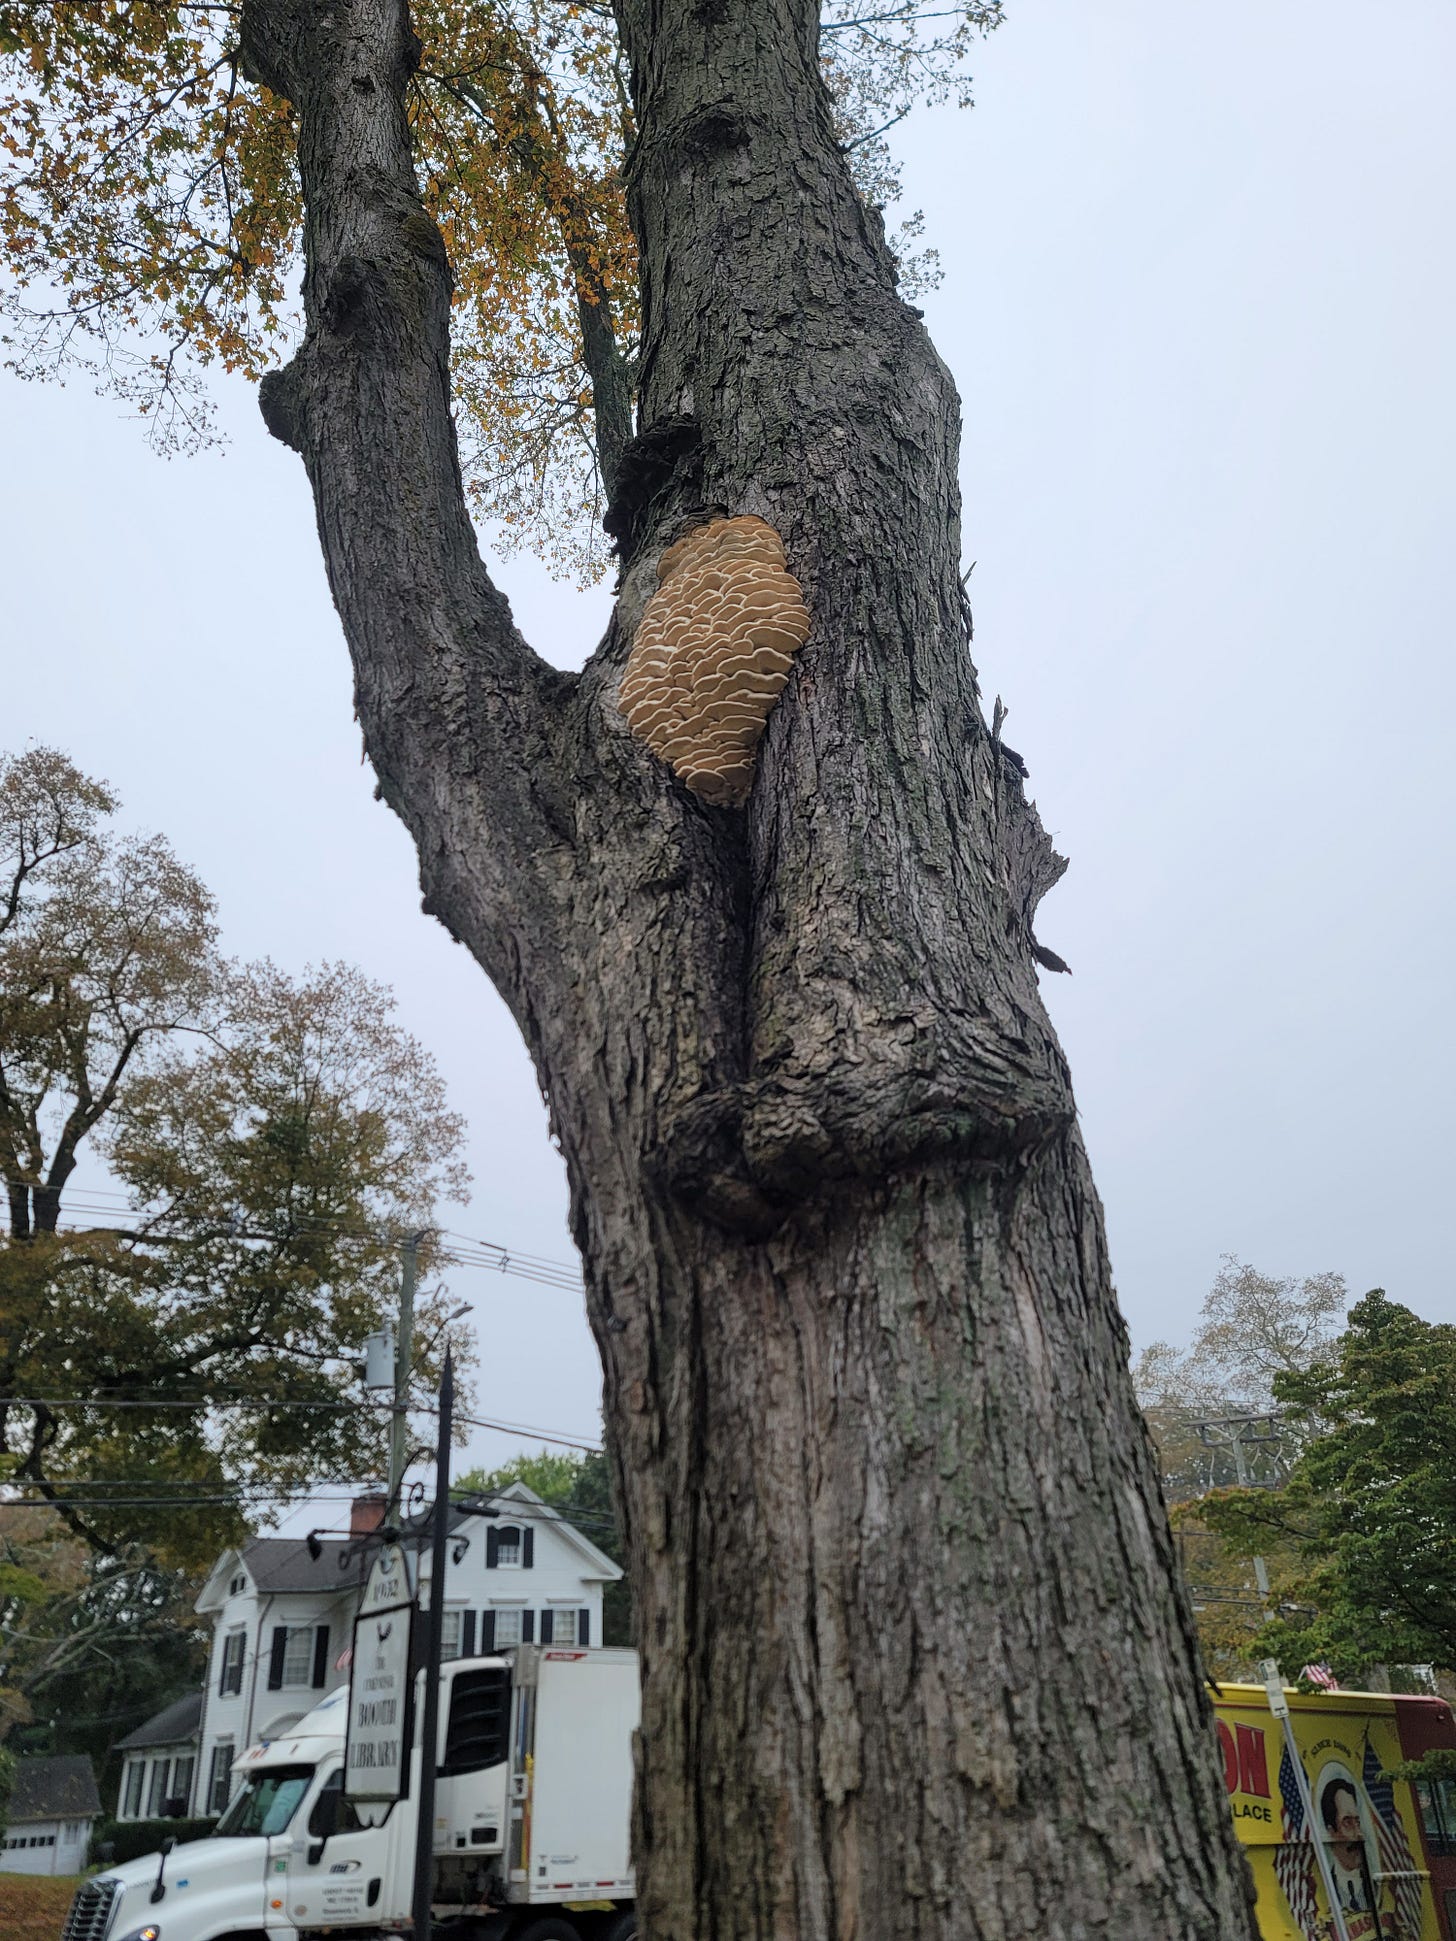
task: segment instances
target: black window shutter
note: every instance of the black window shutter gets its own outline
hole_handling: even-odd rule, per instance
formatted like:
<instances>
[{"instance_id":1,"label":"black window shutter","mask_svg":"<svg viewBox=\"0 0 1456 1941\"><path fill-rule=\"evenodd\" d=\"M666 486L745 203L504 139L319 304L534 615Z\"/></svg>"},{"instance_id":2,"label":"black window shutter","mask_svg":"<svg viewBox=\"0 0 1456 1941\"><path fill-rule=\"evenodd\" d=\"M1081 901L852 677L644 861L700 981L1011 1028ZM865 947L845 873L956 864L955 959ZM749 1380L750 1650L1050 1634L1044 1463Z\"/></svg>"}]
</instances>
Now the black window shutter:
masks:
<instances>
[{"instance_id":1,"label":"black window shutter","mask_svg":"<svg viewBox=\"0 0 1456 1941\"><path fill-rule=\"evenodd\" d=\"M326 1623L316 1626L313 1662L312 1687L321 1688L326 1684L327 1678L330 1627Z\"/></svg>"},{"instance_id":2,"label":"black window shutter","mask_svg":"<svg viewBox=\"0 0 1456 1941\"><path fill-rule=\"evenodd\" d=\"M497 1568L499 1545L499 1531L493 1524L487 1526L486 1539L486 1568Z\"/></svg>"},{"instance_id":3,"label":"black window shutter","mask_svg":"<svg viewBox=\"0 0 1456 1941\"><path fill-rule=\"evenodd\" d=\"M540 1641L543 1645L554 1642L554 1612L550 1609L543 1609L540 1614Z\"/></svg>"},{"instance_id":4,"label":"black window shutter","mask_svg":"<svg viewBox=\"0 0 1456 1941\"><path fill-rule=\"evenodd\" d=\"M226 1696L229 1691L229 1654L227 1641L225 1640L219 1677L218 1690L219 1696Z\"/></svg>"},{"instance_id":5,"label":"black window shutter","mask_svg":"<svg viewBox=\"0 0 1456 1941\"><path fill-rule=\"evenodd\" d=\"M590 1607L579 1609L578 1616L578 1623L577 1642L579 1646L590 1647L590 1622L591 1616Z\"/></svg>"},{"instance_id":6,"label":"black window shutter","mask_svg":"<svg viewBox=\"0 0 1456 1941\"><path fill-rule=\"evenodd\" d=\"M282 1685L287 1634L285 1626L275 1626L272 1632L268 1681L268 1690L280 1690Z\"/></svg>"},{"instance_id":7,"label":"black window shutter","mask_svg":"<svg viewBox=\"0 0 1456 1941\"><path fill-rule=\"evenodd\" d=\"M495 1614L493 1610L486 1610L481 1613L481 1654L486 1655L493 1653L495 1646Z\"/></svg>"},{"instance_id":8,"label":"black window shutter","mask_svg":"<svg viewBox=\"0 0 1456 1941\"><path fill-rule=\"evenodd\" d=\"M534 1612L530 1610L523 1610L521 1618L521 1640L524 1645L534 1642Z\"/></svg>"},{"instance_id":9,"label":"black window shutter","mask_svg":"<svg viewBox=\"0 0 1456 1941\"><path fill-rule=\"evenodd\" d=\"M475 1641L476 1615L473 1610L466 1610L462 1613L461 1634L461 1656L468 1657L475 1655Z\"/></svg>"},{"instance_id":10,"label":"black window shutter","mask_svg":"<svg viewBox=\"0 0 1456 1941\"><path fill-rule=\"evenodd\" d=\"M528 1525L524 1529L522 1541L522 1568L533 1568L534 1558L534 1529Z\"/></svg>"}]
</instances>

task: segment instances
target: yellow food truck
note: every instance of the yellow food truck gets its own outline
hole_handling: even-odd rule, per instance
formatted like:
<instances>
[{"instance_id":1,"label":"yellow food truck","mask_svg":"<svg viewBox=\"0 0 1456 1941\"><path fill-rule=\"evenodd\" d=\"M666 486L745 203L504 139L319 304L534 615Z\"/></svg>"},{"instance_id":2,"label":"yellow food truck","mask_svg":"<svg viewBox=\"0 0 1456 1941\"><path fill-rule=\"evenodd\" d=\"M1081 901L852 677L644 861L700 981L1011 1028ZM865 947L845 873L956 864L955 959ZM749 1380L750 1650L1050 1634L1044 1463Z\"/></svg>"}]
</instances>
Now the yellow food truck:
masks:
<instances>
[{"instance_id":1,"label":"yellow food truck","mask_svg":"<svg viewBox=\"0 0 1456 1941\"><path fill-rule=\"evenodd\" d=\"M1343 1919L1344 1941L1456 1941L1456 1780L1406 1782L1388 1777L1391 1768L1438 1748L1456 1748L1456 1719L1440 1698L1335 1691L1287 1692L1273 1702L1263 1686L1224 1684L1212 1687L1217 1735L1231 1811L1255 1873L1260 1941L1341 1941L1341 1927L1331 1909L1331 1893Z\"/></svg>"}]
</instances>

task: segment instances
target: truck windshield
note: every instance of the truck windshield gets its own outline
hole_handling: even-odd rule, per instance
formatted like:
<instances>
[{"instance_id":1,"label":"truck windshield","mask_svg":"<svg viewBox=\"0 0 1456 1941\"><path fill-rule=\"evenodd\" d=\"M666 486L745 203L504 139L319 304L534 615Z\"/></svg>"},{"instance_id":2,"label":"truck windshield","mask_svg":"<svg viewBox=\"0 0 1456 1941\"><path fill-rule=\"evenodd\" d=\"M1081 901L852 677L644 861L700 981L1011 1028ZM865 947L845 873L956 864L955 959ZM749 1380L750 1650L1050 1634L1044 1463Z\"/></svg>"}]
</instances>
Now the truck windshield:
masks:
<instances>
[{"instance_id":1,"label":"truck windshield","mask_svg":"<svg viewBox=\"0 0 1456 1941\"><path fill-rule=\"evenodd\" d=\"M313 1766L299 1765L254 1772L247 1777L242 1790L234 1799L215 1828L216 1837L252 1837L276 1834L285 1830L309 1786L314 1770Z\"/></svg>"}]
</instances>

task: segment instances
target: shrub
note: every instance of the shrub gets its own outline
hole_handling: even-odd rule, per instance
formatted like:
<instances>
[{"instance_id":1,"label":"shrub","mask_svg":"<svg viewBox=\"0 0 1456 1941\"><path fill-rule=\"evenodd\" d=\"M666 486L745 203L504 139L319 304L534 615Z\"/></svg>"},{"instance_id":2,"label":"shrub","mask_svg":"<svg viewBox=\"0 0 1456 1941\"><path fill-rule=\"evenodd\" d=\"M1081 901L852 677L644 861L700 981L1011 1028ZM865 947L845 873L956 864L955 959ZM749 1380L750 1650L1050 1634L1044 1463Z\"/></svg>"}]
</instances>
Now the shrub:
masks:
<instances>
[{"instance_id":1,"label":"shrub","mask_svg":"<svg viewBox=\"0 0 1456 1941\"><path fill-rule=\"evenodd\" d=\"M159 1851L164 1840L171 1837L180 1844L206 1837L217 1825L216 1817L192 1819L161 1819L137 1821L98 1820L93 1832L88 1855L89 1864L95 1866L116 1864ZM101 1853L104 1844L112 1848L109 1857L103 1860Z\"/></svg>"}]
</instances>

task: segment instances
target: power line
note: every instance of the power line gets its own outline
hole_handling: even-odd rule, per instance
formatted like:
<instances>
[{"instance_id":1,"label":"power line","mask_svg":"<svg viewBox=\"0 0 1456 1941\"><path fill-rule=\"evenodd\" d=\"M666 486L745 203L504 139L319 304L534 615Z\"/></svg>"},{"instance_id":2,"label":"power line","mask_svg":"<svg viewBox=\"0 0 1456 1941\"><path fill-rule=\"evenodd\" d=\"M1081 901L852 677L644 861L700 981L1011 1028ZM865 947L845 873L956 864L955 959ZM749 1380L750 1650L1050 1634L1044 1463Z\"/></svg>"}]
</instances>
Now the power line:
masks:
<instances>
[{"instance_id":1,"label":"power line","mask_svg":"<svg viewBox=\"0 0 1456 1941\"><path fill-rule=\"evenodd\" d=\"M287 1507L352 1505L360 1500L357 1490L342 1492L301 1488L287 1491L261 1487L241 1490L222 1488L187 1495L138 1493L128 1496L117 1494L32 1495L0 1499L0 1511L77 1509L93 1513L137 1509L168 1511L202 1508L231 1508L254 1513L273 1503ZM561 1523L614 1539L618 1530L615 1520L601 1512L566 1506L555 1509L507 1502L502 1512L510 1522L529 1523L546 1527ZM452 1507L459 1508L471 1499L452 1497Z\"/></svg>"},{"instance_id":2,"label":"power line","mask_svg":"<svg viewBox=\"0 0 1456 1941\"><path fill-rule=\"evenodd\" d=\"M247 1498L285 1503L352 1504L359 1499L357 1486L344 1493L302 1485L287 1489L261 1483L230 1485L182 1497L157 1494L139 1494L133 1497L68 1495L58 1497L41 1494L25 1500L0 1495L0 1508L84 1508L89 1510L127 1508L242 1507ZM451 1496L452 1507L468 1503L477 1495L501 1505L508 1520L548 1525L562 1522L616 1534L616 1522L601 1510L574 1504L525 1504L505 1498L498 1490ZM113 1487L157 1490L152 1478L119 1480ZM105 1479L87 1479L73 1484L79 1490L110 1489L113 1485ZM39 1491L43 1487L29 1479L0 1487ZM49 1484L56 1491L73 1487L70 1479Z\"/></svg>"},{"instance_id":3,"label":"power line","mask_svg":"<svg viewBox=\"0 0 1456 1941\"><path fill-rule=\"evenodd\" d=\"M581 1288L581 1270L567 1263L495 1242L436 1228L439 1237L457 1243L437 1256L439 1263L486 1269L575 1292ZM306 1236L309 1232L331 1232L345 1237L366 1238L393 1247L402 1243L394 1228L318 1215L296 1215L286 1232L228 1224L217 1225L207 1237L277 1242ZM149 1212L145 1207L108 1205L107 1200L127 1198L108 1189L84 1189L69 1196L67 1208L115 1223L129 1221L153 1230L145 1236L159 1239L178 1238L154 1230L160 1227L186 1224L186 1216L174 1211ZM36 1182L6 1179L2 1183L36 1191L49 1190ZM56 1230L83 1234L89 1230L68 1222ZM193 1237L196 1230L190 1227L185 1237Z\"/></svg>"},{"instance_id":4,"label":"power line","mask_svg":"<svg viewBox=\"0 0 1456 1941\"><path fill-rule=\"evenodd\" d=\"M348 1414L368 1409L383 1414L390 1412L392 1404L366 1400L332 1401L309 1398L266 1397L130 1398L94 1397L0 1397L0 1406L55 1410L130 1409L146 1411L260 1410L313 1411ZM528 1424L484 1418L455 1415L456 1423L600 1454L601 1445L582 1438ZM411 1412L427 1415L439 1413L432 1403L410 1403Z\"/></svg>"},{"instance_id":5,"label":"power line","mask_svg":"<svg viewBox=\"0 0 1456 1941\"><path fill-rule=\"evenodd\" d=\"M304 1409L335 1412L349 1412L371 1409L388 1412L390 1404L367 1401L332 1401L308 1398L199 1396L194 1398L127 1398L99 1396L95 1397L0 1397L0 1406L57 1409L135 1409L151 1411L174 1409L193 1411L201 1409ZM421 1412L430 1412L427 1405L422 1405Z\"/></svg>"}]
</instances>

